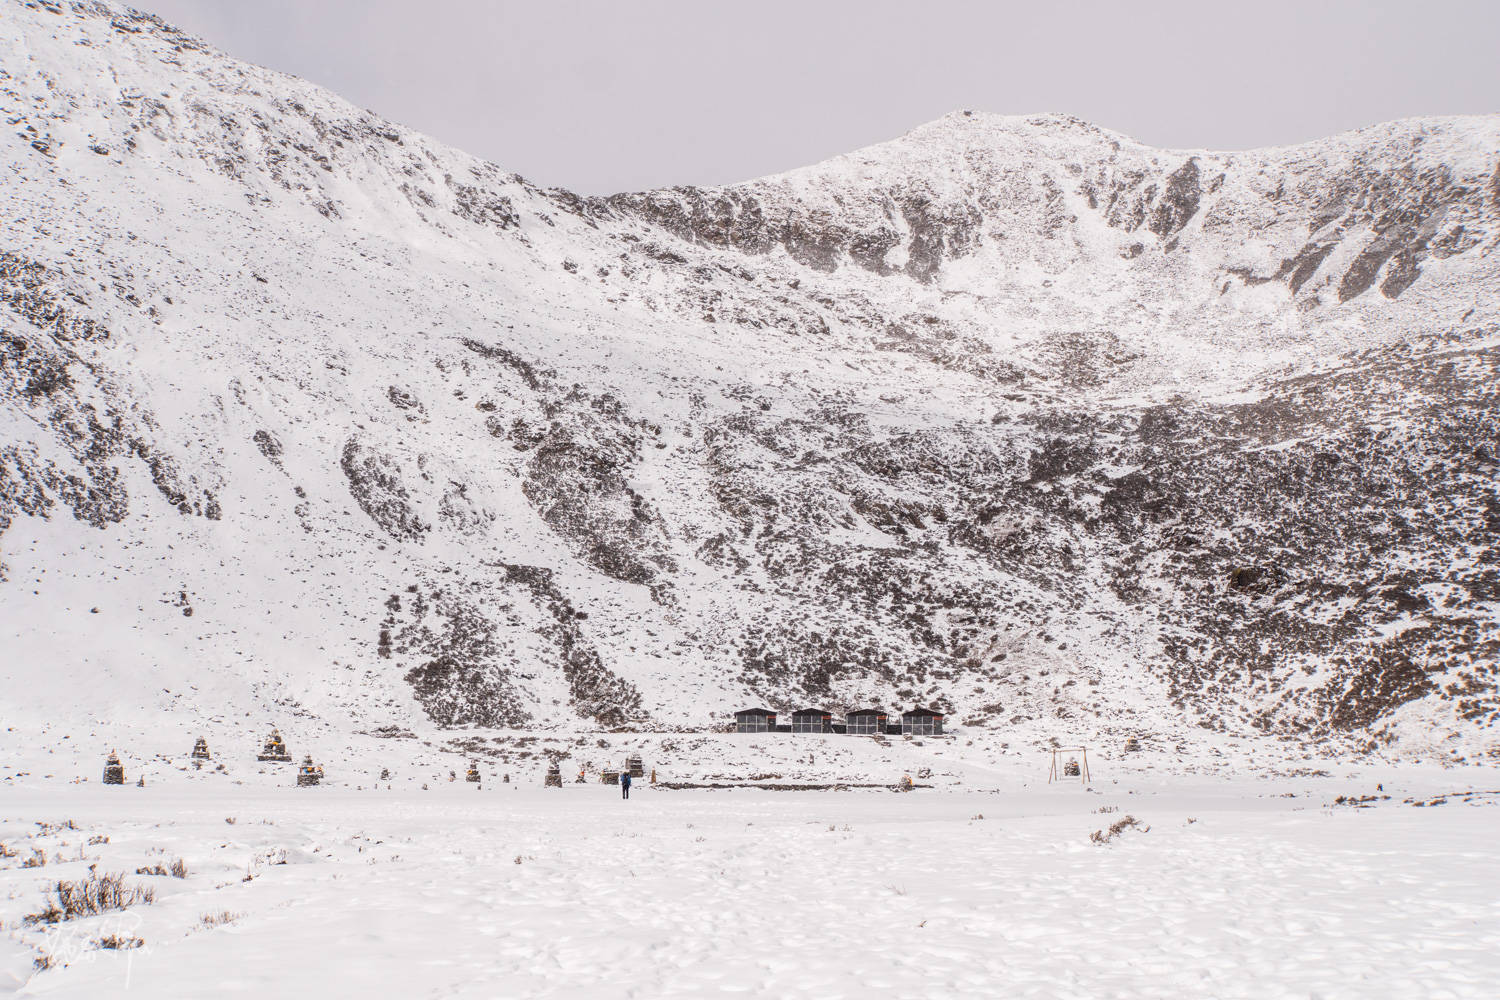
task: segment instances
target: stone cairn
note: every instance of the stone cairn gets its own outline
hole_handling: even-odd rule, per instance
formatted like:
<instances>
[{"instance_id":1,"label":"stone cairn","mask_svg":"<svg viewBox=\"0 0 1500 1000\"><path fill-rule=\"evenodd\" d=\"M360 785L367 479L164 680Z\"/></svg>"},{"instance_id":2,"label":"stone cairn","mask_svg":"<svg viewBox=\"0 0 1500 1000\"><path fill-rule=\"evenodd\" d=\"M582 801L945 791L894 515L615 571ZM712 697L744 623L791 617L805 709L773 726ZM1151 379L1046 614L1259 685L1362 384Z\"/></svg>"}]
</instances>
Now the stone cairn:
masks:
<instances>
[{"instance_id":1,"label":"stone cairn","mask_svg":"<svg viewBox=\"0 0 1500 1000\"><path fill-rule=\"evenodd\" d=\"M560 766L558 763L554 762L549 765L545 778L544 787L556 787L561 788L563 784Z\"/></svg>"},{"instance_id":2,"label":"stone cairn","mask_svg":"<svg viewBox=\"0 0 1500 1000\"><path fill-rule=\"evenodd\" d=\"M207 760L212 759L207 742L205 738L200 736L196 740L191 753L191 758L198 761Z\"/></svg>"},{"instance_id":3,"label":"stone cairn","mask_svg":"<svg viewBox=\"0 0 1500 1000\"><path fill-rule=\"evenodd\" d=\"M274 728L265 743L262 751L257 757L258 761L291 762L292 758L278 730Z\"/></svg>"},{"instance_id":4,"label":"stone cairn","mask_svg":"<svg viewBox=\"0 0 1500 1000\"><path fill-rule=\"evenodd\" d=\"M296 782L297 786L302 787L319 785L324 775L322 767L314 764L310 755L306 755L298 771Z\"/></svg>"},{"instance_id":5,"label":"stone cairn","mask_svg":"<svg viewBox=\"0 0 1500 1000\"><path fill-rule=\"evenodd\" d=\"M481 775L477 766L477 762L471 762L465 776L465 781L471 783L481 783Z\"/></svg>"},{"instance_id":6,"label":"stone cairn","mask_svg":"<svg viewBox=\"0 0 1500 1000\"><path fill-rule=\"evenodd\" d=\"M1136 737L1132 736L1127 738L1124 744L1124 751L1127 753L1133 753L1141 751L1139 740Z\"/></svg>"},{"instance_id":7,"label":"stone cairn","mask_svg":"<svg viewBox=\"0 0 1500 1000\"><path fill-rule=\"evenodd\" d=\"M1066 777L1081 777L1081 770L1079 762L1075 758L1071 758L1064 763L1063 774Z\"/></svg>"},{"instance_id":8,"label":"stone cairn","mask_svg":"<svg viewBox=\"0 0 1500 1000\"><path fill-rule=\"evenodd\" d=\"M125 780L123 766L116 752L110 751L103 772L103 783L109 785L123 785Z\"/></svg>"},{"instance_id":9,"label":"stone cairn","mask_svg":"<svg viewBox=\"0 0 1500 1000\"><path fill-rule=\"evenodd\" d=\"M632 778L641 778L645 777L643 760L640 754L633 754L628 757L627 764L627 769Z\"/></svg>"}]
</instances>

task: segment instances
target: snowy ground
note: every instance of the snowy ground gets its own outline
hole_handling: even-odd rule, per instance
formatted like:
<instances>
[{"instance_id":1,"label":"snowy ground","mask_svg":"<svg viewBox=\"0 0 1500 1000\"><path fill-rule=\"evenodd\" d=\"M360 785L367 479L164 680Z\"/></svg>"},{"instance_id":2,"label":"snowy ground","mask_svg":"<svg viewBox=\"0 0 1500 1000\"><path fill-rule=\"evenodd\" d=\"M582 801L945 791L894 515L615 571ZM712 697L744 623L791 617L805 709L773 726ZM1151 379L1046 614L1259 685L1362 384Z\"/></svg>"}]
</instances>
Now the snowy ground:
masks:
<instances>
[{"instance_id":1,"label":"snowy ground","mask_svg":"<svg viewBox=\"0 0 1500 1000\"><path fill-rule=\"evenodd\" d=\"M0 859L0 988L26 996L697 997L708 995L863 997L1494 997L1500 963L1500 776L1492 769L1411 769L1273 779L1096 775L1093 787L1055 786L998 772L989 790L785 792L640 788L629 803L598 783L543 790L534 780L372 789L340 786L313 789L188 778L118 788L35 779L8 784L0 801L0 839L15 856ZM23 924L53 879L166 863L182 858L189 876L130 876L157 889L155 903L45 929ZM1128 815L1144 823L1100 847L1089 836ZM144 941L133 951L100 950L91 943L110 932ZM1332 804L1338 796L1389 795L1364 809ZM39 849L49 857L45 867L19 867ZM55 967L35 973L32 961L45 951ZM208 927L203 918L228 913L229 921Z\"/></svg>"}]
</instances>

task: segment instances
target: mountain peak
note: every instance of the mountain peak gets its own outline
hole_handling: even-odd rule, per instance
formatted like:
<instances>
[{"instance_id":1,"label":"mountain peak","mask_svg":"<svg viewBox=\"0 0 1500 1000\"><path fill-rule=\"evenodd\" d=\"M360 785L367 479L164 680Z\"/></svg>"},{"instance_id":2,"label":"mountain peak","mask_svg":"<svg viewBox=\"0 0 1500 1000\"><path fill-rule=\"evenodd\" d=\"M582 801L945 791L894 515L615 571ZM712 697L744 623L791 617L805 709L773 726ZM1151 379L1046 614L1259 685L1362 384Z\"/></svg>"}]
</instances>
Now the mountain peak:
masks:
<instances>
[{"instance_id":1,"label":"mountain peak","mask_svg":"<svg viewBox=\"0 0 1500 1000\"><path fill-rule=\"evenodd\" d=\"M1492 666L1472 651L1496 640L1492 454L1500 306L1500 194L1491 117L1407 121L1284 149L1226 153L1156 150L1068 116L954 114L835 160L740 185L585 198L541 189L301 82L187 45L152 22L38 3L0 21L0 94L7 116L0 209L15 221L0 252L2 610L18 625L2 679L29 712L76 719L306 713L343 728L703 726L738 704L934 704L965 726L1023 744L1212 728L1252 742L1268 730L1353 748L1435 732L1475 746L1498 714Z\"/></svg>"}]
</instances>

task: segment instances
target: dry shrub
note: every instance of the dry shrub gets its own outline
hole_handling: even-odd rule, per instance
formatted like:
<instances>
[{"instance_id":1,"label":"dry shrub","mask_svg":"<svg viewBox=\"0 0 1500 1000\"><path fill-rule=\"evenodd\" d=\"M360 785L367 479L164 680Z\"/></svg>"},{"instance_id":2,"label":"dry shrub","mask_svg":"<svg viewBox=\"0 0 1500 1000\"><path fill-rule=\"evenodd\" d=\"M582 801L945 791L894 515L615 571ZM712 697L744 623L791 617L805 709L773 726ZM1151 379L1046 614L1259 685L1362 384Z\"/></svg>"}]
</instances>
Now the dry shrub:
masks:
<instances>
[{"instance_id":1,"label":"dry shrub","mask_svg":"<svg viewBox=\"0 0 1500 1000\"><path fill-rule=\"evenodd\" d=\"M170 866L164 866L160 863L150 866L143 866L136 870L136 875L170 876L181 879L186 878L188 873L185 862L180 858L171 862Z\"/></svg>"},{"instance_id":2,"label":"dry shrub","mask_svg":"<svg viewBox=\"0 0 1500 1000\"><path fill-rule=\"evenodd\" d=\"M121 950L129 950L139 948L145 944L144 939L139 937L112 934L97 939L95 943L100 949Z\"/></svg>"},{"instance_id":3,"label":"dry shrub","mask_svg":"<svg viewBox=\"0 0 1500 1000\"><path fill-rule=\"evenodd\" d=\"M35 824L39 829L38 836L46 836L66 830L70 830L75 831L79 829L73 820L70 819L55 823L44 821L39 821Z\"/></svg>"},{"instance_id":4,"label":"dry shrub","mask_svg":"<svg viewBox=\"0 0 1500 1000\"><path fill-rule=\"evenodd\" d=\"M232 923L238 920L243 915L227 911L222 911L216 914L206 913L199 918L201 926L210 928Z\"/></svg>"},{"instance_id":5,"label":"dry shrub","mask_svg":"<svg viewBox=\"0 0 1500 1000\"><path fill-rule=\"evenodd\" d=\"M45 851L38 849L33 849L31 856L22 861L22 868L37 868L47 865L47 857Z\"/></svg>"},{"instance_id":6,"label":"dry shrub","mask_svg":"<svg viewBox=\"0 0 1500 1000\"><path fill-rule=\"evenodd\" d=\"M45 908L37 912L25 916L26 924L53 923L124 909L139 903L150 903L154 901L154 890L148 887L125 886L123 873L99 875L91 872L87 877L74 881L58 880L44 899Z\"/></svg>"},{"instance_id":7,"label":"dry shrub","mask_svg":"<svg viewBox=\"0 0 1500 1000\"><path fill-rule=\"evenodd\" d=\"M3 843L0 843L0 858L12 858L18 856L18 852Z\"/></svg>"},{"instance_id":8,"label":"dry shrub","mask_svg":"<svg viewBox=\"0 0 1500 1000\"><path fill-rule=\"evenodd\" d=\"M1110 826L1107 833L1103 831L1094 831L1090 836L1090 841L1097 845L1107 844L1128 829L1137 828L1142 832L1149 832L1150 827L1137 821L1133 816L1127 815Z\"/></svg>"}]
</instances>

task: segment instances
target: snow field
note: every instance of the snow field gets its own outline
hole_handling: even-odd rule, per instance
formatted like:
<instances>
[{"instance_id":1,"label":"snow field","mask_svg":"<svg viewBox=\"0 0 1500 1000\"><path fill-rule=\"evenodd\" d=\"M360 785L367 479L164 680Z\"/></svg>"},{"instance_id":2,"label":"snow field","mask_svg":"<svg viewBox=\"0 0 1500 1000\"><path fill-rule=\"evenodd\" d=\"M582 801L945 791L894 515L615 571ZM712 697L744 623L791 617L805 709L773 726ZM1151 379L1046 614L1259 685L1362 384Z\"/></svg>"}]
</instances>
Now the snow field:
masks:
<instances>
[{"instance_id":1,"label":"snow field","mask_svg":"<svg viewBox=\"0 0 1500 1000\"><path fill-rule=\"evenodd\" d=\"M1335 779L1298 794L1266 781L1199 782L1179 789L1086 791L1075 786L979 793L668 791L638 787L627 804L608 786L444 785L428 792L79 786L17 788L0 807L0 839L24 856L34 844L72 858L89 836L109 835L109 844L81 848L87 858L25 870L16 857L1 860L0 982L26 996L614 997L789 996L854 997L1490 997L1500 968L1500 815L1485 796L1417 810L1396 796L1368 810L1328 805L1336 795L1374 790ZM133 877L158 888L156 903L43 931L21 924L49 880L182 856L189 878ZM123 925L146 943L134 951L90 950L86 941ZM1145 824L1097 847L1089 836L1129 814ZM32 957L49 948L69 964L33 974ZM80 828L40 832L35 822L66 817ZM231 922L204 927L203 917L229 912Z\"/></svg>"}]
</instances>

